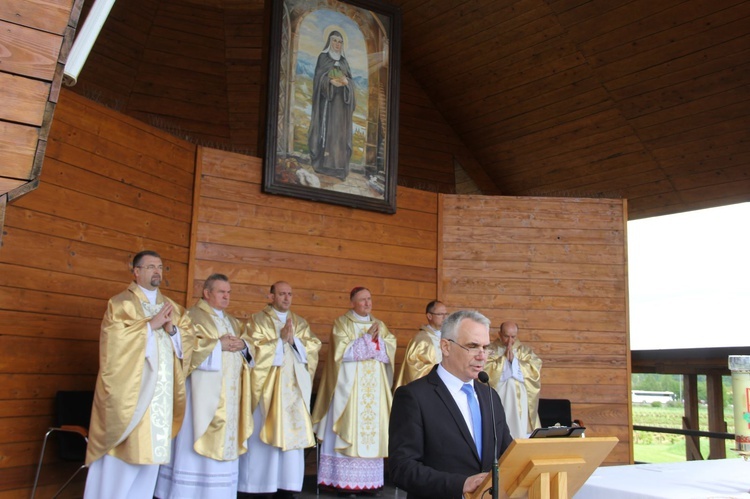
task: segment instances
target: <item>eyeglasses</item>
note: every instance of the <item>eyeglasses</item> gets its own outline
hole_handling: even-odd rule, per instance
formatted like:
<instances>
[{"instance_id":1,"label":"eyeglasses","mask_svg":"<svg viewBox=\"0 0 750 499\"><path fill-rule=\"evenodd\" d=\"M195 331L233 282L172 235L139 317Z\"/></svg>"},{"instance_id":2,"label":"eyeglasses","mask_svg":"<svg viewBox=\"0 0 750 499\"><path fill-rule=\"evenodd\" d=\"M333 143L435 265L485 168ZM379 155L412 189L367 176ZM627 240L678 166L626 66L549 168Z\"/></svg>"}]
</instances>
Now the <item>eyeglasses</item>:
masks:
<instances>
[{"instance_id":1,"label":"eyeglasses","mask_svg":"<svg viewBox=\"0 0 750 499\"><path fill-rule=\"evenodd\" d=\"M458 346L468 352L473 356L485 355L489 355L489 345L482 346L480 345L474 345L469 347L462 345L451 339L446 340Z\"/></svg>"},{"instance_id":2,"label":"eyeglasses","mask_svg":"<svg viewBox=\"0 0 750 499\"><path fill-rule=\"evenodd\" d=\"M446 316L450 314L448 313L440 313L430 312L428 313L434 316Z\"/></svg>"},{"instance_id":3,"label":"eyeglasses","mask_svg":"<svg viewBox=\"0 0 750 499\"><path fill-rule=\"evenodd\" d=\"M161 271L163 270L163 266L161 265L157 266L155 265L151 264L147 266L136 266L136 268L140 268L145 269L149 271L153 271L157 269Z\"/></svg>"}]
</instances>

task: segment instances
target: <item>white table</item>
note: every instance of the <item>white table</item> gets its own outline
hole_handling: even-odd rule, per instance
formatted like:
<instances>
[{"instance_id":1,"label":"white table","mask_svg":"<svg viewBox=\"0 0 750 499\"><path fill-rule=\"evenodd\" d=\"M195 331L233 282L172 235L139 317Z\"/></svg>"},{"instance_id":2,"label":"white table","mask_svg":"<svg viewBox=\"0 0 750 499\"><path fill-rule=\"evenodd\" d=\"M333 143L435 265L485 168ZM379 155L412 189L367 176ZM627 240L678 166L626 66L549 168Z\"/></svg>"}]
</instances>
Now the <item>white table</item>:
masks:
<instances>
[{"instance_id":1,"label":"white table","mask_svg":"<svg viewBox=\"0 0 750 499\"><path fill-rule=\"evenodd\" d=\"M740 458L672 463L598 467L573 499L707 499L750 498L750 462Z\"/></svg>"}]
</instances>

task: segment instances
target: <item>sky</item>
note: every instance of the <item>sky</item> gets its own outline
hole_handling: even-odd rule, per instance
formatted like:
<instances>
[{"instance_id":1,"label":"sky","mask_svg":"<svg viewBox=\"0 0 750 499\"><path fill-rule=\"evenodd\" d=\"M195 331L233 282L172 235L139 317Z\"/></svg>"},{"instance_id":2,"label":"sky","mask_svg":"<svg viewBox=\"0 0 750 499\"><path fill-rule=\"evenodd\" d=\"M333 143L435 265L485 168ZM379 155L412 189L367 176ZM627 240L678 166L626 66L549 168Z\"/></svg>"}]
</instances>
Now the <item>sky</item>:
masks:
<instances>
[{"instance_id":1,"label":"sky","mask_svg":"<svg viewBox=\"0 0 750 499\"><path fill-rule=\"evenodd\" d=\"M750 202L734 205L628 222L628 251L630 334L632 350L679 348L750 346Z\"/></svg>"}]
</instances>

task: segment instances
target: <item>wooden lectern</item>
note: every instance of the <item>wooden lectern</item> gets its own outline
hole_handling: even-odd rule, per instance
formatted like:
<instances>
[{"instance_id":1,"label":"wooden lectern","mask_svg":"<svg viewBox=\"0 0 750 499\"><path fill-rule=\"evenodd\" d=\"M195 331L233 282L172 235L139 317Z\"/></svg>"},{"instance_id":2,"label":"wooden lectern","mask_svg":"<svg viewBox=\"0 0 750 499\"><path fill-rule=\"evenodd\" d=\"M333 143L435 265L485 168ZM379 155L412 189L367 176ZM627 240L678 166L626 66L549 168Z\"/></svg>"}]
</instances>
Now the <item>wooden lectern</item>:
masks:
<instances>
[{"instance_id":1,"label":"wooden lectern","mask_svg":"<svg viewBox=\"0 0 750 499\"><path fill-rule=\"evenodd\" d=\"M499 497L539 499L569 499L578 491L593 472L609 454L618 442L616 437L592 438L554 438L520 439L514 440L499 460ZM491 497L490 490L492 485L491 472L482 484L474 493L465 495L469 499L487 499Z\"/></svg>"}]
</instances>

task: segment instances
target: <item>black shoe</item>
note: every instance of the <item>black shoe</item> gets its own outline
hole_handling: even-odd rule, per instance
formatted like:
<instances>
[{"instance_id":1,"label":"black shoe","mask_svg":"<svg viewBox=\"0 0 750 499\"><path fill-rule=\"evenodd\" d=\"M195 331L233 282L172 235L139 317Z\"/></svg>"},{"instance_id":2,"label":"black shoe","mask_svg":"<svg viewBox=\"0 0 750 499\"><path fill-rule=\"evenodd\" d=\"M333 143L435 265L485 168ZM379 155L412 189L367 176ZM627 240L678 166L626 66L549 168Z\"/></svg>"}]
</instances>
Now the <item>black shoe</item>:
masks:
<instances>
[{"instance_id":1,"label":"black shoe","mask_svg":"<svg viewBox=\"0 0 750 499\"><path fill-rule=\"evenodd\" d=\"M282 489L278 489L276 493L273 494L273 499L297 499L297 492Z\"/></svg>"}]
</instances>

